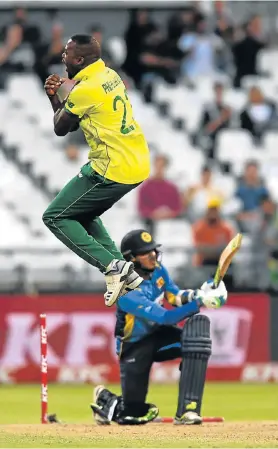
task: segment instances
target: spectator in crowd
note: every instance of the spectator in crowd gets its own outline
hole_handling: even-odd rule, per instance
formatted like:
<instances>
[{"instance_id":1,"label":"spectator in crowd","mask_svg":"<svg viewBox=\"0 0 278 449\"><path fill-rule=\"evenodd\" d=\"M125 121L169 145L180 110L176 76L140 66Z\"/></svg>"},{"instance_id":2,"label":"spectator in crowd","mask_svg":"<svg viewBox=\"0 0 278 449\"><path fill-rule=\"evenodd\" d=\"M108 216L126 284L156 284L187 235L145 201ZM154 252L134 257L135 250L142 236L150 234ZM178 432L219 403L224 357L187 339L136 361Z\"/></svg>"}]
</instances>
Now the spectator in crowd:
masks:
<instances>
[{"instance_id":1,"label":"spectator in crowd","mask_svg":"<svg viewBox=\"0 0 278 449\"><path fill-rule=\"evenodd\" d=\"M261 91L258 87L252 87L249 92L249 99L248 103L243 111L240 115L240 124L241 128L247 130L253 135L256 140L260 140L260 139L265 131L270 129L277 125L277 115L275 103L265 99Z\"/></svg>"},{"instance_id":2,"label":"spectator in crowd","mask_svg":"<svg viewBox=\"0 0 278 449\"><path fill-rule=\"evenodd\" d=\"M244 76L249 75L258 75L257 61L258 55L261 50L265 47L265 43L262 39L262 29L261 18L258 16L256 16L251 19L247 25L245 34L240 40L233 45L232 50L234 61L236 71L234 81L234 86L238 88L241 86L241 81Z\"/></svg>"},{"instance_id":3,"label":"spectator in crowd","mask_svg":"<svg viewBox=\"0 0 278 449\"><path fill-rule=\"evenodd\" d=\"M151 234L155 233L155 225L156 221L167 219L175 218L180 215L182 208L181 196L175 184L166 179L166 173L165 173L169 163L168 159L162 155L157 155L154 162L154 174L148 180L144 182L142 186L139 190L138 205L139 215L144 221L148 229Z\"/></svg>"},{"instance_id":4,"label":"spectator in crowd","mask_svg":"<svg viewBox=\"0 0 278 449\"><path fill-rule=\"evenodd\" d=\"M199 138L201 146L205 149L209 158L214 158L215 146L216 137L221 130L225 128L229 127L231 119L232 113L231 108L225 104L223 99L224 87L221 83L215 83L214 88L214 92L215 98L213 102L205 107L202 114L200 127Z\"/></svg>"},{"instance_id":5,"label":"spectator in crowd","mask_svg":"<svg viewBox=\"0 0 278 449\"><path fill-rule=\"evenodd\" d=\"M126 50L127 52L126 59L123 65L123 69L133 80L136 86L136 87L140 87L140 84L142 76L142 70L140 58L146 39L156 28L155 24L151 19L147 10L136 10L130 10L130 22L127 30L125 33Z\"/></svg>"},{"instance_id":6,"label":"spectator in crowd","mask_svg":"<svg viewBox=\"0 0 278 449\"><path fill-rule=\"evenodd\" d=\"M218 264L219 256L224 248L234 236L234 231L228 222L221 218L220 209L221 204L217 198L209 201L207 206L207 210L203 218L194 223L192 228L194 244L196 252L193 259L194 265L198 266L205 265L215 266Z\"/></svg>"},{"instance_id":7,"label":"spectator in crowd","mask_svg":"<svg viewBox=\"0 0 278 449\"><path fill-rule=\"evenodd\" d=\"M154 26L153 28L144 39L141 46L140 54L138 54L138 66L139 68L137 72L137 86L143 91L146 102L151 102L153 89L157 78L161 78L169 84L176 84L178 77L179 79L181 62L185 56L185 53L179 49L177 39L173 29L168 29L168 35L166 38L159 28L160 27Z\"/></svg>"},{"instance_id":8,"label":"spectator in crowd","mask_svg":"<svg viewBox=\"0 0 278 449\"><path fill-rule=\"evenodd\" d=\"M277 290L278 286L278 215L277 204L269 197L267 196L263 198L261 208L262 206L263 223L262 221L263 230L263 234L265 237L264 242L267 248L268 252L268 258L267 263L269 270L271 286ZM254 243L255 245L255 238Z\"/></svg>"},{"instance_id":9,"label":"spectator in crowd","mask_svg":"<svg viewBox=\"0 0 278 449\"><path fill-rule=\"evenodd\" d=\"M257 286L265 289L269 284L269 278L271 277L277 287L278 263L278 222L277 207L272 198L267 193L261 197L257 218L252 222L252 226L250 230L252 258L250 262L252 269L252 274Z\"/></svg>"},{"instance_id":10,"label":"spectator in crowd","mask_svg":"<svg viewBox=\"0 0 278 449\"><path fill-rule=\"evenodd\" d=\"M3 77L5 72L17 71L24 71L28 66L32 65L33 53L34 48L40 40L41 36L39 28L30 24L27 17L27 12L22 8L17 8L14 13L14 17L11 23L2 28L0 34L0 40L3 44L0 44L0 72Z\"/></svg>"},{"instance_id":11,"label":"spectator in crowd","mask_svg":"<svg viewBox=\"0 0 278 449\"><path fill-rule=\"evenodd\" d=\"M90 27L89 31L92 36L93 37L98 41L101 47L101 52L102 58L108 67L114 68L116 69L114 61L113 62L113 57L106 44L103 38L103 28L97 24Z\"/></svg>"},{"instance_id":12,"label":"spectator in crowd","mask_svg":"<svg viewBox=\"0 0 278 449\"><path fill-rule=\"evenodd\" d=\"M178 48L175 40L166 39L158 28L151 32L145 40L140 57L141 69L142 76L141 81L141 87L145 95L145 100L150 103L152 99L152 90L157 77L160 77L170 84L175 84L179 76L181 61L185 54Z\"/></svg>"},{"instance_id":13,"label":"spectator in crowd","mask_svg":"<svg viewBox=\"0 0 278 449\"><path fill-rule=\"evenodd\" d=\"M200 19L197 24L197 28L196 32L186 33L183 34L179 42L179 48L184 52L188 53L187 57L182 65L182 75L192 83L199 77L211 75L215 74L217 71L216 61L217 57L217 53L224 51L224 43L222 39L214 34L208 32L206 19Z\"/></svg>"},{"instance_id":14,"label":"spectator in crowd","mask_svg":"<svg viewBox=\"0 0 278 449\"><path fill-rule=\"evenodd\" d=\"M34 70L37 74L43 86L47 77L52 73L51 66L56 65L60 65L60 70L61 76L63 71L62 62L62 55L64 48L65 42L63 36L64 29L62 23L54 22L52 26L51 34L51 38L50 42L42 43L38 44L35 49L35 59ZM59 72L57 69L54 71Z\"/></svg>"},{"instance_id":15,"label":"spectator in crowd","mask_svg":"<svg viewBox=\"0 0 278 449\"><path fill-rule=\"evenodd\" d=\"M107 66L117 71L117 72L121 77L123 81L127 88L127 89L132 86L132 82L125 72L122 70L121 65L117 61L117 57L112 50L110 50L104 38L104 34L103 29L100 25L97 24L90 26L89 30L90 34L98 41L101 46L101 56Z\"/></svg>"},{"instance_id":16,"label":"spectator in crowd","mask_svg":"<svg viewBox=\"0 0 278 449\"><path fill-rule=\"evenodd\" d=\"M194 32L196 29L196 22L197 24L196 15L197 17L196 11L194 7L189 5L181 9L175 11L170 17L168 23L168 36L172 39L176 39L177 42L182 35L190 32Z\"/></svg>"},{"instance_id":17,"label":"spectator in crowd","mask_svg":"<svg viewBox=\"0 0 278 449\"><path fill-rule=\"evenodd\" d=\"M265 242L270 249L271 247L271 254L273 255L275 251L275 257L278 261L278 221L277 206L269 194L267 194L262 197L260 210L259 221L261 223L259 227L262 230L265 237Z\"/></svg>"},{"instance_id":18,"label":"spectator in crowd","mask_svg":"<svg viewBox=\"0 0 278 449\"><path fill-rule=\"evenodd\" d=\"M194 221L202 217L205 212L208 202L213 198L218 198L220 203L224 200L223 195L220 188L214 185L213 180L211 168L206 164L202 169L199 183L191 186L184 192L183 197L183 206L187 213L190 220Z\"/></svg>"},{"instance_id":19,"label":"spectator in crowd","mask_svg":"<svg viewBox=\"0 0 278 449\"><path fill-rule=\"evenodd\" d=\"M263 182L259 174L258 165L256 161L249 161L246 165L243 177L239 181L235 194L236 198L240 200L242 204L241 210L237 217L239 227L242 232L249 232L252 228L253 221L258 219L258 209L260 205L261 201L264 196L268 195L268 191Z\"/></svg>"},{"instance_id":20,"label":"spectator in crowd","mask_svg":"<svg viewBox=\"0 0 278 449\"><path fill-rule=\"evenodd\" d=\"M227 10L226 6L226 2L220 1L215 1L214 4L215 25L214 30L215 34L220 37L230 46L233 41L233 37L234 33L233 22L230 14Z\"/></svg>"},{"instance_id":21,"label":"spectator in crowd","mask_svg":"<svg viewBox=\"0 0 278 449\"><path fill-rule=\"evenodd\" d=\"M79 161L80 154L79 149L77 145L73 143L69 143L66 148L65 151L66 156L68 161L75 162Z\"/></svg>"}]
</instances>

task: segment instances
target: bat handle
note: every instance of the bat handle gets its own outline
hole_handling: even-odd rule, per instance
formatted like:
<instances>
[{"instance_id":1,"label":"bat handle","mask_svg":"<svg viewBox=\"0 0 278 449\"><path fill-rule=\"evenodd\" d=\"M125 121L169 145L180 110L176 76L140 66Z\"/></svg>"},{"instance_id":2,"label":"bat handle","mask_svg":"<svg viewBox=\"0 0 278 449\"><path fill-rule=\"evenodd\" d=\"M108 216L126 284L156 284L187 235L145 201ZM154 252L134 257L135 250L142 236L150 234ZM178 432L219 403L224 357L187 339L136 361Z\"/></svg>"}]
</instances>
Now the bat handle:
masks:
<instances>
[{"instance_id":1,"label":"bat handle","mask_svg":"<svg viewBox=\"0 0 278 449\"><path fill-rule=\"evenodd\" d=\"M218 287L222 279L221 274L220 276L220 271L219 266L218 266L213 279L213 284L212 288L215 289Z\"/></svg>"},{"instance_id":2,"label":"bat handle","mask_svg":"<svg viewBox=\"0 0 278 449\"><path fill-rule=\"evenodd\" d=\"M221 277L218 281L214 280L212 288L215 289L218 287L222 279Z\"/></svg>"}]
</instances>

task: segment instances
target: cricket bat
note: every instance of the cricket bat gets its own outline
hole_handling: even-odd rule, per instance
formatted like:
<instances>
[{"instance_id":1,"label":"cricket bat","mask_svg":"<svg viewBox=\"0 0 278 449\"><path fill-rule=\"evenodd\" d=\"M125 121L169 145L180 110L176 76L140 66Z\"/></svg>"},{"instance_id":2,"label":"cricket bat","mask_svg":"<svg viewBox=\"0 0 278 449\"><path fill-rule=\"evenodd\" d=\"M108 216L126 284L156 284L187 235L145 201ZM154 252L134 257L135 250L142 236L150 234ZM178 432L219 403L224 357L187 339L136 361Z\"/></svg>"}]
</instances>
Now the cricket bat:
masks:
<instances>
[{"instance_id":1,"label":"cricket bat","mask_svg":"<svg viewBox=\"0 0 278 449\"><path fill-rule=\"evenodd\" d=\"M219 260L218 265L214 278L214 283L213 288L217 288L224 277L229 267L234 256L240 248L241 246L242 238L242 234L238 233L229 243L222 252Z\"/></svg>"}]
</instances>

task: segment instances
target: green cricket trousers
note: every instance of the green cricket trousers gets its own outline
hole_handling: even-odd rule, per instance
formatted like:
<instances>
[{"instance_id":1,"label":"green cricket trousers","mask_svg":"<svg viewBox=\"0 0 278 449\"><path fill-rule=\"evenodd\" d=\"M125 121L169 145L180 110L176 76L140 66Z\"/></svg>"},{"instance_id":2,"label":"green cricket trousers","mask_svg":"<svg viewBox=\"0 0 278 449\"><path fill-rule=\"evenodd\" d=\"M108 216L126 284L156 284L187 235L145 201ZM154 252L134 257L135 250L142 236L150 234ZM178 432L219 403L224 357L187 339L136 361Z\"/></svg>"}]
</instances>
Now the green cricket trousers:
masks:
<instances>
[{"instance_id":1,"label":"green cricket trousers","mask_svg":"<svg viewBox=\"0 0 278 449\"><path fill-rule=\"evenodd\" d=\"M98 268L101 272L105 272L107 267L113 259L123 259L122 255L112 240L99 217L126 194L138 186L141 183L129 185L118 183L104 178L95 172L94 172L89 163L82 167L80 173L75 177L65 186L51 203L43 215L43 221L53 234L69 248L83 259L92 265Z\"/></svg>"}]
</instances>

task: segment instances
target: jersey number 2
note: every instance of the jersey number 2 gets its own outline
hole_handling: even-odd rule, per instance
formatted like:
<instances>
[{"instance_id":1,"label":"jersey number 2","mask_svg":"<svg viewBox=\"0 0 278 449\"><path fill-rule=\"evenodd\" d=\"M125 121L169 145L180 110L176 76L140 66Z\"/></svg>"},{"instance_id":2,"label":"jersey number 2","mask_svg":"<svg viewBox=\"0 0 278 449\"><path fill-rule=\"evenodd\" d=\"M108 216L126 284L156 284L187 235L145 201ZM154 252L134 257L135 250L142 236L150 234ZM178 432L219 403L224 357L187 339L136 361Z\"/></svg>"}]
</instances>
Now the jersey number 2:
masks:
<instances>
[{"instance_id":1,"label":"jersey number 2","mask_svg":"<svg viewBox=\"0 0 278 449\"><path fill-rule=\"evenodd\" d=\"M113 105L113 110L116 111L117 109L117 103L119 102L123 104L123 115L122 122L121 126L120 131L122 134L127 134L134 130L136 128L132 125L126 128L126 118L127 112L126 103L124 99L120 96L118 95L114 98ZM128 95L127 97L126 89L125 91L125 99L128 100Z\"/></svg>"}]
</instances>

